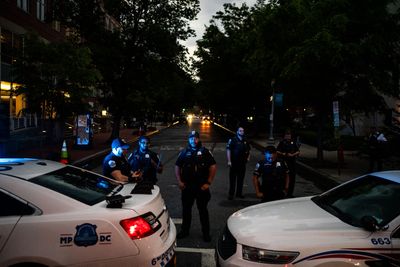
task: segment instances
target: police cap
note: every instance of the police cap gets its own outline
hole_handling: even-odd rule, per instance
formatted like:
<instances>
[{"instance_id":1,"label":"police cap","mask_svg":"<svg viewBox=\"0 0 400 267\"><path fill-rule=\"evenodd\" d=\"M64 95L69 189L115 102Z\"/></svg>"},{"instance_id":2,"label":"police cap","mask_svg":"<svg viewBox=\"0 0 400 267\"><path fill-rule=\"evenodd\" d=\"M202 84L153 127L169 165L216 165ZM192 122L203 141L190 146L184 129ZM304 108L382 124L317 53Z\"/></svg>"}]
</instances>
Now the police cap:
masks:
<instances>
[{"instance_id":1,"label":"police cap","mask_svg":"<svg viewBox=\"0 0 400 267\"><path fill-rule=\"evenodd\" d=\"M193 130L193 131L190 132L189 137L189 138L193 137L200 138L200 137L198 132Z\"/></svg>"},{"instance_id":2,"label":"police cap","mask_svg":"<svg viewBox=\"0 0 400 267\"><path fill-rule=\"evenodd\" d=\"M130 145L126 143L124 139L119 138L115 138L117 139L114 139L111 146L113 150L114 149L120 147L123 149L129 149Z\"/></svg>"}]
</instances>

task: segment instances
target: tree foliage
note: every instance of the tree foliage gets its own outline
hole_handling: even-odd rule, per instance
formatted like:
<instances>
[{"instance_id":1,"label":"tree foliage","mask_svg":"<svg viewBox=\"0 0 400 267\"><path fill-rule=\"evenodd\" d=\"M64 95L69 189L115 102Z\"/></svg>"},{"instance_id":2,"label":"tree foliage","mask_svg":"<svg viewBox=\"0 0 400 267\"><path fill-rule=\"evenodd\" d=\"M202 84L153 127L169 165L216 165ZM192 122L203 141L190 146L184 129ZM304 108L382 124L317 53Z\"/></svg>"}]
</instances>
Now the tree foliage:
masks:
<instances>
[{"instance_id":1,"label":"tree foliage","mask_svg":"<svg viewBox=\"0 0 400 267\"><path fill-rule=\"evenodd\" d=\"M58 43L46 43L33 34L29 34L25 36L25 47L24 52L17 61L16 69L18 81L24 85L18 88L17 94L25 93L28 104L27 110L32 113L36 113L41 114L45 118L64 120L68 116L70 116L82 110L86 103L86 97L90 95L92 86L102 77L92 64L90 49L79 47L73 42L69 41Z\"/></svg>"},{"instance_id":2,"label":"tree foliage","mask_svg":"<svg viewBox=\"0 0 400 267\"><path fill-rule=\"evenodd\" d=\"M318 119L318 126L321 131L331 115L333 100L340 100L341 112L348 114L355 112L370 112L386 109L382 95L399 96L399 10L395 0L374 1L370 0L275 0L267 2L260 1L251 9L245 6L224 5L224 10L216 13L202 38L198 43L199 48L196 53L199 58L197 66L201 89L210 88L210 93L218 87L224 87L211 96L216 99L214 105L223 100L228 110L246 113L248 102L254 105L259 100L265 100L267 95L271 95L270 80L276 80L276 89L284 93L285 104L287 108L300 106L314 109ZM240 91L245 87L245 94L235 99L229 97L236 90Z\"/></svg>"},{"instance_id":3,"label":"tree foliage","mask_svg":"<svg viewBox=\"0 0 400 267\"><path fill-rule=\"evenodd\" d=\"M158 110L177 114L180 108L178 103L183 103L184 90L191 90L192 84L191 78L183 69L186 49L177 41L186 39L194 33L188 22L194 19L199 10L199 0L154 0L104 1L103 8L94 8L97 2L96 0L59 0L59 14L61 19L77 29L85 41L85 45L89 46L93 52L96 65L100 70L104 78L101 87L104 97L104 103L112 114L115 126L111 139L119 134L119 123L122 117L128 117L132 116L145 117ZM120 28L113 32L104 29L104 24L98 23L104 21L108 14L112 16L118 21ZM74 8L66 9L69 5Z\"/></svg>"}]
</instances>

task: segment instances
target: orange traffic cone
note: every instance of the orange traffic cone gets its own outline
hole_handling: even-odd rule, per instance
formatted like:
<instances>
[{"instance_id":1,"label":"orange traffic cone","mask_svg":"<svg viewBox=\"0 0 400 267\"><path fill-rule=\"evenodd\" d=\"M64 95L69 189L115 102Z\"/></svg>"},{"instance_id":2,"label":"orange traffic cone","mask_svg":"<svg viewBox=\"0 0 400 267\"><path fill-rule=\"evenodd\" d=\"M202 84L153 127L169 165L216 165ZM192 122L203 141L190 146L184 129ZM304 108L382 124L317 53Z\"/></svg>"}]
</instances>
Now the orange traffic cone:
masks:
<instances>
[{"instance_id":1,"label":"orange traffic cone","mask_svg":"<svg viewBox=\"0 0 400 267\"><path fill-rule=\"evenodd\" d=\"M68 154L66 142L64 139L61 151L60 162L64 164L68 164Z\"/></svg>"}]
</instances>

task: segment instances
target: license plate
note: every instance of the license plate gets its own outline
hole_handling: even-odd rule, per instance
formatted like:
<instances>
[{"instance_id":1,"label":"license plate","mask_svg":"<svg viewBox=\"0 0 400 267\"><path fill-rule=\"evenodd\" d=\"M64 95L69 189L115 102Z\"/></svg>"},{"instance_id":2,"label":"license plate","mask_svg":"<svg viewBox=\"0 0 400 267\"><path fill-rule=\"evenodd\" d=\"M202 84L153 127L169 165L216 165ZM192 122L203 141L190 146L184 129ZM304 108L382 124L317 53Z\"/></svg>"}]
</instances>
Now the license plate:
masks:
<instances>
[{"instance_id":1,"label":"license plate","mask_svg":"<svg viewBox=\"0 0 400 267\"><path fill-rule=\"evenodd\" d=\"M154 266L159 266L163 267L167 265L170 260L174 258L173 257L175 253L175 244L173 244L168 250L159 256L154 258L151 260L151 264Z\"/></svg>"}]
</instances>

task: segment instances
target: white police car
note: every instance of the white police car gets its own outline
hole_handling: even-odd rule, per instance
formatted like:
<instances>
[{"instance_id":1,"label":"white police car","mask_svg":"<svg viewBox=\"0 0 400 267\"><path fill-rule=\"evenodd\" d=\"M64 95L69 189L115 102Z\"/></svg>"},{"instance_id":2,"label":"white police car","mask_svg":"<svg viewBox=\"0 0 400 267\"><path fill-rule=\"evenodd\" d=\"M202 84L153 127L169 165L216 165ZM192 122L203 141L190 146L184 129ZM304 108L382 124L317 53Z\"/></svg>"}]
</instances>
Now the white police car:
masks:
<instances>
[{"instance_id":1,"label":"white police car","mask_svg":"<svg viewBox=\"0 0 400 267\"><path fill-rule=\"evenodd\" d=\"M175 266L176 229L169 215L158 187L147 184L123 184L86 170L52 161L32 159L0 159L0 266Z\"/></svg>"},{"instance_id":2,"label":"white police car","mask_svg":"<svg viewBox=\"0 0 400 267\"><path fill-rule=\"evenodd\" d=\"M352 180L317 196L283 200L260 204L245 208L236 212L229 217L226 227L218 240L217 248L219 265L224 266L333 266L400 266L400 171L387 171L366 175Z\"/></svg>"}]
</instances>

